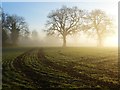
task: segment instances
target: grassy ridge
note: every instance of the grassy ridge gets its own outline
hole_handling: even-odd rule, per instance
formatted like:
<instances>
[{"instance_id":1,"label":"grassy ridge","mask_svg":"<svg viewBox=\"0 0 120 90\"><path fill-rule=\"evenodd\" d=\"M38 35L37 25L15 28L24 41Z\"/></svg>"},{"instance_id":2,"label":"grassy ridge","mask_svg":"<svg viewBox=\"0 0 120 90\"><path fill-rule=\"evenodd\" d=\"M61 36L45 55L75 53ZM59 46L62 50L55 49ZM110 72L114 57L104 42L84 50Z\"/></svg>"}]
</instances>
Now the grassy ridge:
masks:
<instances>
[{"instance_id":1,"label":"grassy ridge","mask_svg":"<svg viewBox=\"0 0 120 90\"><path fill-rule=\"evenodd\" d=\"M80 48L61 48L56 47L52 48L38 48L34 49L28 48L9 48L3 49L3 89L7 90L11 88L19 89L28 88L34 89L39 88L55 88L59 88L57 87L64 88L114 88L118 88L119 84L118 83L118 63L117 65L118 59L118 55L117 48L84 48L86 47Z\"/></svg>"}]
</instances>

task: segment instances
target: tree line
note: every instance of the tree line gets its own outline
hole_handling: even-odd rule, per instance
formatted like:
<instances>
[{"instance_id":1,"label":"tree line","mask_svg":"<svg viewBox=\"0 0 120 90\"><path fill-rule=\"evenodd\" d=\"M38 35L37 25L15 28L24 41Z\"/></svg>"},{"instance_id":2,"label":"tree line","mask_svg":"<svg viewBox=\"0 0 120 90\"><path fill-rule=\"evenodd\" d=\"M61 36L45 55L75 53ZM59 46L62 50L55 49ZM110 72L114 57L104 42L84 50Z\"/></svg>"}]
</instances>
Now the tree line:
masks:
<instances>
[{"instance_id":1,"label":"tree line","mask_svg":"<svg viewBox=\"0 0 120 90\"><path fill-rule=\"evenodd\" d=\"M82 10L77 7L73 7L71 8L64 6L62 6L62 8L55 10L50 13L49 12L48 18L49 18L46 25L47 29L46 32L47 30L48 35L58 34L58 35L62 37L63 41L63 47L66 47L66 39L68 35L71 35L76 33L79 32L83 31L84 32L88 35L92 36L92 37L97 39L98 43L98 46L101 47L103 46L103 41L106 36L113 32L113 23L111 18L103 11L99 9L96 9L89 12L85 10Z\"/></svg>"},{"instance_id":2,"label":"tree line","mask_svg":"<svg viewBox=\"0 0 120 90\"><path fill-rule=\"evenodd\" d=\"M6 45L7 42L11 43L12 45L16 45L18 42L19 36L27 37L28 33L29 35L29 30L27 24L28 23L26 23L24 18L16 15L9 15L3 12L2 13L2 42L3 46Z\"/></svg>"},{"instance_id":3,"label":"tree line","mask_svg":"<svg viewBox=\"0 0 120 90\"><path fill-rule=\"evenodd\" d=\"M30 31L27 23L24 18L24 17L19 16L14 14L12 15L7 14L2 11L1 15L2 19L1 17L2 26L1 24L2 28L2 44L3 48L5 46L17 46L19 41L20 41L20 39L28 41L29 39L30 41L30 32L31 34L32 39L33 39L35 40L38 35L37 31L35 30L34 29L31 33Z\"/></svg>"},{"instance_id":4,"label":"tree line","mask_svg":"<svg viewBox=\"0 0 120 90\"><path fill-rule=\"evenodd\" d=\"M103 41L106 36L110 34L109 33L113 32L113 23L111 18L103 11L99 9L96 9L89 12L86 10L82 10L77 7L69 7L63 6L59 9L57 9L50 12L47 17L48 17L48 20L46 24L45 23L45 28L46 28L45 32L47 32L47 35L52 35L54 34L59 36L62 37L63 41L63 47L66 47L67 40L67 36L77 33L82 31L88 35L92 36L92 37L97 39L98 43L98 46L103 46ZM28 25L24 18L20 16L15 15L11 15L7 14L2 11L1 15L2 19L1 18L2 24L2 42L3 46L7 44L5 43L9 43L8 42L12 44L13 45L17 45L18 42L20 37L23 37L23 39L29 38L28 37L30 33L30 29L29 31ZM33 32L33 36L36 36L37 32Z\"/></svg>"}]
</instances>

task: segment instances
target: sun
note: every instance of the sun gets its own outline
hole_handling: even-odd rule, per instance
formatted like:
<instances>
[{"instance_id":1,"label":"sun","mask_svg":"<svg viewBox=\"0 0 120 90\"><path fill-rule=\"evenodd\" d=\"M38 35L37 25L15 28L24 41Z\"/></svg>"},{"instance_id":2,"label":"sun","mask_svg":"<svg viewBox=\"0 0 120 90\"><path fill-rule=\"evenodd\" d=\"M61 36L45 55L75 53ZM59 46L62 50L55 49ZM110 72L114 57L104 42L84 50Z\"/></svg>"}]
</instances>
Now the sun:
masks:
<instances>
[{"instance_id":1,"label":"sun","mask_svg":"<svg viewBox=\"0 0 120 90\"><path fill-rule=\"evenodd\" d=\"M117 35L113 35L115 36L107 37L105 40L104 45L106 46L110 46L117 47L118 45L118 36Z\"/></svg>"}]
</instances>

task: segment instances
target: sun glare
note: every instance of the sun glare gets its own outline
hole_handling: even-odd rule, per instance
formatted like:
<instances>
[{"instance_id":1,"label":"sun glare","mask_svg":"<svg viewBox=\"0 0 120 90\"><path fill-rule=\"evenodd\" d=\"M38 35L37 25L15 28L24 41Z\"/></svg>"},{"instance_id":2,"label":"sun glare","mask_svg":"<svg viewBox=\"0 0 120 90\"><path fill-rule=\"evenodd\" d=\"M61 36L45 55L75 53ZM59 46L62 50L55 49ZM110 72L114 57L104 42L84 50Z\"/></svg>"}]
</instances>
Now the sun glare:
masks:
<instances>
[{"instance_id":1,"label":"sun glare","mask_svg":"<svg viewBox=\"0 0 120 90\"><path fill-rule=\"evenodd\" d=\"M118 6L115 4L117 3L113 4L113 7L109 8L106 7L105 10L106 8L106 13L107 11L109 15L112 16L113 20L113 24L115 25L116 32L115 30L116 34L111 36L110 36L106 38L104 43L106 47L107 46L118 46L118 34L117 36L118 32Z\"/></svg>"},{"instance_id":2,"label":"sun glare","mask_svg":"<svg viewBox=\"0 0 120 90\"><path fill-rule=\"evenodd\" d=\"M105 39L105 43L104 41L105 46L112 46L117 47L118 45L118 39L117 35L115 36L109 37Z\"/></svg>"}]
</instances>

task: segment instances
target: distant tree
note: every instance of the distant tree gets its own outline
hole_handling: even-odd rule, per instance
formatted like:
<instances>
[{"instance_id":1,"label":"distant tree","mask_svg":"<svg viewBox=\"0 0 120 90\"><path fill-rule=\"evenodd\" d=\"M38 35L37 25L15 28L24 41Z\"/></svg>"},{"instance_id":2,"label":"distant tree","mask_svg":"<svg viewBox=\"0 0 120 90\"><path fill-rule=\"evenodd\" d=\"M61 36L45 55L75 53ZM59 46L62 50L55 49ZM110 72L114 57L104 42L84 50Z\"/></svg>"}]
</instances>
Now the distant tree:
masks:
<instances>
[{"instance_id":1,"label":"distant tree","mask_svg":"<svg viewBox=\"0 0 120 90\"><path fill-rule=\"evenodd\" d=\"M2 43L2 9L0 5L0 48L2 45L1 41Z\"/></svg>"},{"instance_id":2,"label":"distant tree","mask_svg":"<svg viewBox=\"0 0 120 90\"><path fill-rule=\"evenodd\" d=\"M92 11L87 15L87 19L86 17L87 21L87 25L85 25L89 28L87 28L88 30L86 31L89 31L89 35L92 35L92 37L97 37L98 45L98 47L102 47L103 45L103 41L106 36L110 33L113 32L113 27L112 29L113 24L111 18L108 17L104 11L97 9Z\"/></svg>"},{"instance_id":3,"label":"distant tree","mask_svg":"<svg viewBox=\"0 0 120 90\"><path fill-rule=\"evenodd\" d=\"M30 31L27 31L23 33L23 35L25 39L29 39Z\"/></svg>"},{"instance_id":4,"label":"distant tree","mask_svg":"<svg viewBox=\"0 0 120 90\"><path fill-rule=\"evenodd\" d=\"M57 34L62 36L63 42L63 47L66 47L66 38L67 36L77 32L79 31L81 26L83 23L83 17L85 14L83 10L80 10L76 7L69 8L65 6L64 5L61 9L57 9L57 10L51 12L48 16L49 19L46 25L48 28L46 31L47 31L48 35Z\"/></svg>"},{"instance_id":5,"label":"distant tree","mask_svg":"<svg viewBox=\"0 0 120 90\"><path fill-rule=\"evenodd\" d=\"M12 44L15 45L17 44L20 33L21 32L28 32L28 28L27 23L26 23L24 18L16 15L8 15L6 19L6 24L5 22L6 26L4 26L8 29L6 30L9 30L11 33L10 37L11 35Z\"/></svg>"},{"instance_id":6,"label":"distant tree","mask_svg":"<svg viewBox=\"0 0 120 90\"><path fill-rule=\"evenodd\" d=\"M0 5L0 25L2 28L2 15L3 11Z\"/></svg>"},{"instance_id":7,"label":"distant tree","mask_svg":"<svg viewBox=\"0 0 120 90\"><path fill-rule=\"evenodd\" d=\"M33 30L32 33L32 38L33 40L37 40L38 38L38 32L35 30Z\"/></svg>"},{"instance_id":8,"label":"distant tree","mask_svg":"<svg viewBox=\"0 0 120 90\"><path fill-rule=\"evenodd\" d=\"M1 24L2 28L1 26L2 32L2 45L5 45L9 37L8 36L6 26L6 22L7 14L5 14L2 10L1 12Z\"/></svg>"}]
</instances>

